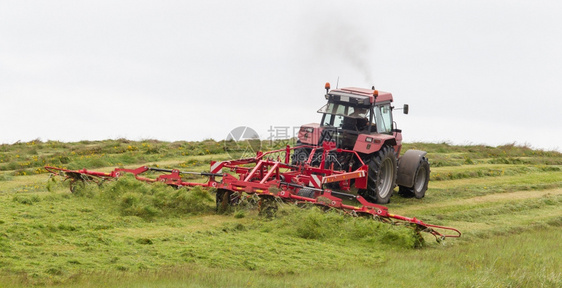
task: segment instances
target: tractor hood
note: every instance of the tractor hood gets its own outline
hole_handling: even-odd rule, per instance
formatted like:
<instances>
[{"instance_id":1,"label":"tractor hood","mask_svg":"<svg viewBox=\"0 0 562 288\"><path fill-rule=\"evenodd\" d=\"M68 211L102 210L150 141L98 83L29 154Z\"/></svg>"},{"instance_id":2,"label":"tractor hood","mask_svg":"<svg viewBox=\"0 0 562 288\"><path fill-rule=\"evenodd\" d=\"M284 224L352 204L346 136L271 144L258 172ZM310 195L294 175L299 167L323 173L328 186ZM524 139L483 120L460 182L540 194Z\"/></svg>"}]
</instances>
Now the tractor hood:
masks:
<instances>
[{"instance_id":1,"label":"tractor hood","mask_svg":"<svg viewBox=\"0 0 562 288\"><path fill-rule=\"evenodd\" d=\"M313 145L317 145L319 141L322 130L319 123L309 123L311 124L306 124L301 126L298 133L298 140L303 144Z\"/></svg>"}]
</instances>

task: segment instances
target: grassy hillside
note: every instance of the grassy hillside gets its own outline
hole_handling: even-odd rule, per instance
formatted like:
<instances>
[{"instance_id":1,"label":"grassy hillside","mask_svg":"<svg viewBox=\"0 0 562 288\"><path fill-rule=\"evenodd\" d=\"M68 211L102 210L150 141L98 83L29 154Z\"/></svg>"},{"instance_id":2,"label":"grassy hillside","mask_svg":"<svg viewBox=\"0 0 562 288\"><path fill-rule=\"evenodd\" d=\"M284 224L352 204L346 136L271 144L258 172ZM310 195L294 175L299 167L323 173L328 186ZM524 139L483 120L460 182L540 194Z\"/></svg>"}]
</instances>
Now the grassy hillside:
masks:
<instances>
[{"instance_id":1,"label":"grassy hillside","mask_svg":"<svg viewBox=\"0 0 562 288\"><path fill-rule=\"evenodd\" d=\"M122 139L71 143L33 141L0 146L0 288L36 285L54 285L64 287L92 287L109 286L132 287L374 287L378 286L481 287L562 287L562 250L558 248L562 230L562 154L511 145L496 147L416 143L406 144L404 148L426 150L431 163L431 181L425 198L421 200L394 196L388 206L392 213L418 218L428 223L455 227L463 232L463 237L440 244L428 237L421 247L411 229L330 213L283 205L275 219L260 217L250 202L228 215L215 215L213 192L197 188L177 190L166 186L145 184L126 177L100 186L90 185L71 195L66 184L50 178L42 166L50 165L72 169L84 168L109 171L116 167L135 167L147 165L193 171L207 171L210 161L229 158L224 151L225 143L212 141L171 143L152 140L137 142Z\"/></svg>"}]
</instances>

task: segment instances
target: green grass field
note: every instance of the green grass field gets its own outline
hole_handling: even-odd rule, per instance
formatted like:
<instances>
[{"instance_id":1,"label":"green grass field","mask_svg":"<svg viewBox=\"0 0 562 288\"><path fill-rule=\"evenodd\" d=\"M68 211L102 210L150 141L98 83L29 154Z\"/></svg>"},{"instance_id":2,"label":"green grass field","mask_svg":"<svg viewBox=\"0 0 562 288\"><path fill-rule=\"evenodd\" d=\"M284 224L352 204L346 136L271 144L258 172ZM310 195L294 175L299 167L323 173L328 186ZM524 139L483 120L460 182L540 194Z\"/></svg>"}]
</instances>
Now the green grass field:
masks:
<instances>
[{"instance_id":1,"label":"green grass field","mask_svg":"<svg viewBox=\"0 0 562 288\"><path fill-rule=\"evenodd\" d=\"M426 197L421 200L394 195L387 206L392 213L418 218L427 223L456 227L463 232L462 237L437 243L430 234L420 248L414 230L365 219L283 205L274 219L263 218L250 203L226 215L214 214L214 192L196 188L188 189L146 184L127 177L98 186L89 185L73 194L60 179L51 179L42 167L46 165L76 169L110 171L115 167L134 168L147 165L191 171L207 171L211 160L228 159L223 143L210 140L194 142L131 141L120 139L71 143L34 141L0 146L0 287L54 286L59 287L562 287L562 251L559 247L562 234L562 154L513 145L495 147L418 143L406 144L404 148L426 150L431 164L431 179Z\"/></svg>"}]
</instances>

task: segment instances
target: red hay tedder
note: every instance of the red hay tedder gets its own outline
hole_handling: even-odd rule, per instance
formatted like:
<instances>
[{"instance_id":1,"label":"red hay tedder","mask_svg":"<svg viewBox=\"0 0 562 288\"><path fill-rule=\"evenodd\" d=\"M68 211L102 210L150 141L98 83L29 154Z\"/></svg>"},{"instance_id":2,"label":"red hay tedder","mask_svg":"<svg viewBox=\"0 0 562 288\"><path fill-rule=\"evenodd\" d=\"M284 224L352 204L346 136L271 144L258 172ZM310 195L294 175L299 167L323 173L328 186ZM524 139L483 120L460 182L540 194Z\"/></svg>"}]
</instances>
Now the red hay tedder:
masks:
<instances>
[{"instance_id":1,"label":"red hay tedder","mask_svg":"<svg viewBox=\"0 0 562 288\"><path fill-rule=\"evenodd\" d=\"M185 172L174 169L153 168L144 166L134 169L117 168L108 173L85 170L71 170L49 166L45 167L52 174L62 176L69 180L71 191L87 182L101 183L130 173L138 180L148 182L161 182L175 187L198 186L216 189L216 203L218 212L231 205L236 205L244 197L255 195L259 196L261 209L277 210L276 199L298 203L311 203L322 207L339 209L354 216L367 216L384 222L401 223L410 223L416 230L432 234L439 241L449 237L460 237L461 233L457 229L424 223L420 220L389 213L388 208L379 204L388 203L397 184L401 195L421 198L425 196L429 179L429 164L424 151L410 150L400 157L402 142L401 130L397 129L392 117L392 95L387 92L380 92L374 89L344 88L331 90L327 82L325 99L329 102L317 112L323 113L321 125L316 123L304 125L300 129L296 146L267 152L257 152L255 157L224 161L211 161L209 172ZM183 181L183 174L194 174L209 177L205 183ZM161 173L155 178L146 177L142 174L149 171ZM404 113L408 113L408 106L404 105Z\"/></svg>"}]
</instances>

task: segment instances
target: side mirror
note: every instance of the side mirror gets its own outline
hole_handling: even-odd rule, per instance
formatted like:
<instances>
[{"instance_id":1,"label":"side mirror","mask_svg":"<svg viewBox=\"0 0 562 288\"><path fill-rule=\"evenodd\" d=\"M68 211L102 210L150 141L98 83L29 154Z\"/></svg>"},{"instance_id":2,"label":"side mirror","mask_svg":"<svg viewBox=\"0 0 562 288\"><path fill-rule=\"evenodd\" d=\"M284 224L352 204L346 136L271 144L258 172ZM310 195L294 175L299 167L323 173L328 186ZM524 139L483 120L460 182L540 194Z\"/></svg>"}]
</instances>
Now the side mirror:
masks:
<instances>
[{"instance_id":1,"label":"side mirror","mask_svg":"<svg viewBox=\"0 0 562 288\"><path fill-rule=\"evenodd\" d=\"M408 114L409 110L409 106L408 104L404 104L403 108L403 112L404 114Z\"/></svg>"}]
</instances>

